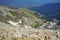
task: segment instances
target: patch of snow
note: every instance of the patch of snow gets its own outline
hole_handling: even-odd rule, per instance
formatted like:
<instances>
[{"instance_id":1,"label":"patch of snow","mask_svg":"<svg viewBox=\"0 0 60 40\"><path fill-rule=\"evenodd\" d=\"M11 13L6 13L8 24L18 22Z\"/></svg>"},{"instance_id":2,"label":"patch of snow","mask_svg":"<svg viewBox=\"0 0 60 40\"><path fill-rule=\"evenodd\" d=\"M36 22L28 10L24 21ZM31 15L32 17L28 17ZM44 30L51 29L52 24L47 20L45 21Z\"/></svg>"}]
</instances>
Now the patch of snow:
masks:
<instances>
[{"instance_id":1,"label":"patch of snow","mask_svg":"<svg viewBox=\"0 0 60 40\"><path fill-rule=\"evenodd\" d=\"M22 23L21 19L19 22L20 23Z\"/></svg>"},{"instance_id":2,"label":"patch of snow","mask_svg":"<svg viewBox=\"0 0 60 40\"><path fill-rule=\"evenodd\" d=\"M27 24L26 26L25 24L25 28L28 28Z\"/></svg>"},{"instance_id":3,"label":"patch of snow","mask_svg":"<svg viewBox=\"0 0 60 40\"><path fill-rule=\"evenodd\" d=\"M54 26L55 25L57 24L55 23L50 22L51 25L48 27L50 28Z\"/></svg>"},{"instance_id":4,"label":"patch of snow","mask_svg":"<svg viewBox=\"0 0 60 40\"><path fill-rule=\"evenodd\" d=\"M25 25L25 28L31 28L31 26Z\"/></svg>"},{"instance_id":5,"label":"patch of snow","mask_svg":"<svg viewBox=\"0 0 60 40\"><path fill-rule=\"evenodd\" d=\"M9 21L8 20L9 23L15 26L19 26L17 25L18 23L17 22Z\"/></svg>"}]
</instances>

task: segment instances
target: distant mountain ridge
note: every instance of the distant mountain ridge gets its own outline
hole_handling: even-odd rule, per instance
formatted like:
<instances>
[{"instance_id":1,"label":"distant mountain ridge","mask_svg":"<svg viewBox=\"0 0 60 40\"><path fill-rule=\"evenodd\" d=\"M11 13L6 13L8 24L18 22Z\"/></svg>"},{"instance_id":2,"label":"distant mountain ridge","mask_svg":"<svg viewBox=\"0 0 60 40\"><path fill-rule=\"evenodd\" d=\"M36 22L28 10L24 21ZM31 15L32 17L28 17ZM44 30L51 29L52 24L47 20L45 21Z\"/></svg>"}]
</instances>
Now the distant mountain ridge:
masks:
<instances>
[{"instance_id":1,"label":"distant mountain ridge","mask_svg":"<svg viewBox=\"0 0 60 40\"><path fill-rule=\"evenodd\" d=\"M60 1L59 3L47 4L42 6L38 6L29 8L30 9L41 13L45 15L46 17L51 18L55 18L60 20Z\"/></svg>"},{"instance_id":2,"label":"distant mountain ridge","mask_svg":"<svg viewBox=\"0 0 60 40\"><path fill-rule=\"evenodd\" d=\"M26 7L32 7L36 5L44 5L50 3L55 3L60 2L60 0L0 0L0 5L4 5L9 6L14 8L15 6L15 8Z\"/></svg>"}]
</instances>

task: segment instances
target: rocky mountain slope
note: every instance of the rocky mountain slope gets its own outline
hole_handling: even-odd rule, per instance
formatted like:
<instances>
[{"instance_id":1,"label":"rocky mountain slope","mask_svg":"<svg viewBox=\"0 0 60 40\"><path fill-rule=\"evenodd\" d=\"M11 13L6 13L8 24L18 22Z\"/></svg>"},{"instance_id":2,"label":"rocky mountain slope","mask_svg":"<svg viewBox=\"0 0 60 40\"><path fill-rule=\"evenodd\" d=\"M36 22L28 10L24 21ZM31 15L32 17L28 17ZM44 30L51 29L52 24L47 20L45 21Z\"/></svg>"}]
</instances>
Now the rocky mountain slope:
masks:
<instances>
[{"instance_id":1,"label":"rocky mountain slope","mask_svg":"<svg viewBox=\"0 0 60 40\"><path fill-rule=\"evenodd\" d=\"M19 26L22 25L20 26L27 25L35 27L35 25L39 27L41 25L46 21L45 17L39 13L39 14L34 11L29 10L24 8L21 8L16 10L8 8L2 7L0 7L0 21L11 24L15 26ZM36 13L36 14L35 15L35 13ZM40 24L39 25L39 23L40 23Z\"/></svg>"},{"instance_id":2,"label":"rocky mountain slope","mask_svg":"<svg viewBox=\"0 0 60 40\"><path fill-rule=\"evenodd\" d=\"M41 14L36 12L37 11L33 11L25 8L16 9L12 9L7 7L0 6L0 40L60 40L60 30L57 29L60 28L59 26L60 26L60 25L59 25L56 24L60 21L56 20L52 21L54 22L50 21L47 21L47 20L44 15Z\"/></svg>"}]
</instances>

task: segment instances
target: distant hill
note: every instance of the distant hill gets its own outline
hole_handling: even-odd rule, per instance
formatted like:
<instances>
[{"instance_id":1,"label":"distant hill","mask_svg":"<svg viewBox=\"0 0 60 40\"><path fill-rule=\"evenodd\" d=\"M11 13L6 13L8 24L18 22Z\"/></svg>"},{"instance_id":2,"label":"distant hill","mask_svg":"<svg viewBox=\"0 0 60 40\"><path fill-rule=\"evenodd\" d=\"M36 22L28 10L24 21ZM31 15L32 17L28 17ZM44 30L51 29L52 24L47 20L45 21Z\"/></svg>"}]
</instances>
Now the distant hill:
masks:
<instances>
[{"instance_id":1,"label":"distant hill","mask_svg":"<svg viewBox=\"0 0 60 40\"><path fill-rule=\"evenodd\" d=\"M29 9L39 12L43 14L50 19L51 18L53 18L60 19L60 1L59 3L47 4L42 6L38 6L29 8Z\"/></svg>"}]
</instances>

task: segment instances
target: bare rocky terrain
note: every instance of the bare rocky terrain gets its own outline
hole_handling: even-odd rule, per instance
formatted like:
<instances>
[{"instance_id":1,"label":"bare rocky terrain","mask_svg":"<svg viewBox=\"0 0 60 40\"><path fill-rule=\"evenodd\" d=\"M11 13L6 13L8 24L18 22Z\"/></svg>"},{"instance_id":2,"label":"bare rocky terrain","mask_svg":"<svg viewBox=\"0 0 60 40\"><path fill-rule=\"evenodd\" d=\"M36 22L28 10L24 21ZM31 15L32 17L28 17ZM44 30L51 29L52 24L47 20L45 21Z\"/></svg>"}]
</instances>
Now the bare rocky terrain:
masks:
<instances>
[{"instance_id":1,"label":"bare rocky terrain","mask_svg":"<svg viewBox=\"0 0 60 40\"><path fill-rule=\"evenodd\" d=\"M16 10L4 7L0 6L0 40L60 40L60 25L57 25L58 21L59 20L52 21L54 22L50 21L46 21L48 20L46 19L45 18L43 15L39 14L40 15L36 14L35 15L35 11L33 11L23 8Z\"/></svg>"},{"instance_id":2,"label":"bare rocky terrain","mask_svg":"<svg viewBox=\"0 0 60 40\"><path fill-rule=\"evenodd\" d=\"M0 23L1 24L0 27L0 40L60 40L60 31L56 30L45 29L41 29L29 28L22 28L14 27L10 25L10 26L7 24L1 23L3 24ZM2 26L2 27L1 28L1 26Z\"/></svg>"}]
</instances>

